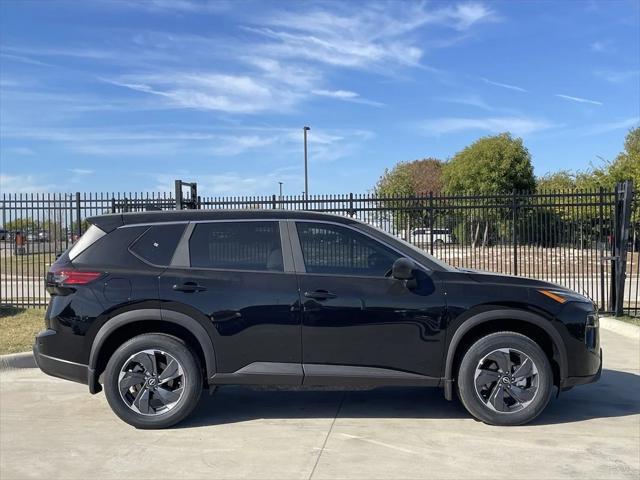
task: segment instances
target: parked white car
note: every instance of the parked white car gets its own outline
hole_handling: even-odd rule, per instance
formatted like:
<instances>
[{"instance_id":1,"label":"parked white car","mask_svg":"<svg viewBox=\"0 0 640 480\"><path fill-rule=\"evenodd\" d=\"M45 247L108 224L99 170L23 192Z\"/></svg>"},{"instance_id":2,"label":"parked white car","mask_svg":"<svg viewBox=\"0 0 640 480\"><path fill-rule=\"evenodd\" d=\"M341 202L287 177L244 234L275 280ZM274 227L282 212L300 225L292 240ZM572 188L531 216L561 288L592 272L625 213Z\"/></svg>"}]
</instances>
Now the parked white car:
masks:
<instances>
[{"instance_id":1,"label":"parked white car","mask_svg":"<svg viewBox=\"0 0 640 480\"><path fill-rule=\"evenodd\" d=\"M429 247L431 239L431 229L427 228L415 228L410 231L409 241L418 247L425 248ZM449 244L454 243L454 238L449 229L443 228L437 229L433 229L433 245L437 247Z\"/></svg>"}]
</instances>

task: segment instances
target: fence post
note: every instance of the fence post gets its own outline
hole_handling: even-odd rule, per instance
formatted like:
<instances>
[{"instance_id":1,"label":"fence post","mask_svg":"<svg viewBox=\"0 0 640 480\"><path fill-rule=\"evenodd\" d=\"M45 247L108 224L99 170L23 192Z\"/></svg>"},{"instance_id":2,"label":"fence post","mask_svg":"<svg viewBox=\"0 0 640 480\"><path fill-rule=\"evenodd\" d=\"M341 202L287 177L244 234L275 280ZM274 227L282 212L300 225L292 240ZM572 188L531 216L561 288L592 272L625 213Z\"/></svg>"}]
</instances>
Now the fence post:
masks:
<instances>
[{"instance_id":1,"label":"fence post","mask_svg":"<svg viewBox=\"0 0 640 480\"><path fill-rule=\"evenodd\" d=\"M616 209L615 213L617 218L616 223L618 228L615 237L615 250L614 254L615 262L615 315L619 316L623 315L624 307L624 292L626 277L626 265L629 237L632 201L634 193L632 180L628 180L617 185L616 190Z\"/></svg>"},{"instance_id":2,"label":"fence post","mask_svg":"<svg viewBox=\"0 0 640 480\"><path fill-rule=\"evenodd\" d=\"M354 196L352 192L349 195L349 216L354 217L355 215L354 205L353 200L354 202Z\"/></svg>"},{"instance_id":3,"label":"fence post","mask_svg":"<svg viewBox=\"0 0 640 480\"><path fill-rule=\"evenodd\" d=\"M517 199L517 193L514 188L512 198L512 236L513 258L513 275L518 275L518 263L517 240L518 240L517 233L517 212L518 208Z\"/></svg>"},{"instance_id":4,"label":"fence post","mask_svg":"<svg viewBox=\"0 0 640 480\"><path fill-rule=\"evenodd\" d=\"M180 180L175 180L175 209L178 210L182 210L183 206L182 197L182 181Z\"/></svg>"},{"instance_id":5,"label":"fence post","mask_svg":"<svg viewBox=\"0 0 640 480\"><path fill-rule=\"evenodd\" d=\"M272 194L272 209L276 209L277 208L276 201L276 195L274 194Z\"/></svg>"},{"instance_id":6,"label":"fence post","mask_svg":"<svg viewBox=\"0 0 640 480\"><path fill-rule=\"evenodd\" d=\"M77 221L76 232L79 238L82 234L81 215L81 196L80 192L76 192L75 196L76 218Z\"/></svg>"},{"instance_id":7,"label":"fence post","mask_svg":"<svg viewBox=\"0 0 640 480\"><path fill-rule=\"evenodd\" d=\"M429 223L430 237L429 241L430 245L430 254L434 255L433 254L434 221L433 202L433 193L434 192L430 191L429 196Z\"/></svg>"}]
</instances>

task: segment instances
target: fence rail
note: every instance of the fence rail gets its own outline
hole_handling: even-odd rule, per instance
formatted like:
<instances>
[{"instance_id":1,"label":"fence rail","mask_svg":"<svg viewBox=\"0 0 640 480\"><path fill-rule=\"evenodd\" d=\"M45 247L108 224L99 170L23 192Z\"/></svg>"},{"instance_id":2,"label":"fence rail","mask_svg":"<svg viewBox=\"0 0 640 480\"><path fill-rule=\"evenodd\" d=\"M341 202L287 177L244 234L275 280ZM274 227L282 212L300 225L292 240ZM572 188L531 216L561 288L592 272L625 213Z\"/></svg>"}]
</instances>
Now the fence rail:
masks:
<instances>
[{"instance_id":1,"label":"fence rail","mask_svg":"<svg viewBox=\"0 0 640 480\"><path fill-rule=\"evenodd\" d=\"M559 283L587 295L597 303L601 311L640 315L640 202L633 194L631 182L626 182L611 190L568 192L513 193L498 195L434 195L383 197L367 194L292 196L199 197L195 185L184 197L177 183L175 195L170 193L2 194L2 224L5 231L0 234L0 303L18 306L46 305L47 297L42 280L50 263L87 229L86 219L91 216L109 213L181 208L216 209L265 209L310 210L353 217L406 240L456 267L486 270L504 274L521 275Z\"/></svg>"}]
</instances>

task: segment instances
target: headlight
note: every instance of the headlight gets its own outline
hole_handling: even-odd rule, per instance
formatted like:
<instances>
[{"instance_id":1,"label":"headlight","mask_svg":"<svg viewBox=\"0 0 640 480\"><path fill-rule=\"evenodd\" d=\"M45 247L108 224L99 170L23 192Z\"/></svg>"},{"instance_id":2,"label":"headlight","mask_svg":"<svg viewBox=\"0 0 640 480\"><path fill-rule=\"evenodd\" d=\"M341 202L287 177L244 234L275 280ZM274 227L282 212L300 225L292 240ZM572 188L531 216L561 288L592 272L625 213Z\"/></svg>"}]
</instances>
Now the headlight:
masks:
<instances>
[{"instance_id":1,"label":"headlight","mask_svg":"<svg viewBox=\"0 0 640 480\"><path fill-rule=\"evenodd\" d=\"M591 300L586 297L575 292L568 291L562 290L555 290L539 289L538 292L557 302L562 304L566 303L570 301L587 302L592 303Z\"/></svg>"}]
</instances>

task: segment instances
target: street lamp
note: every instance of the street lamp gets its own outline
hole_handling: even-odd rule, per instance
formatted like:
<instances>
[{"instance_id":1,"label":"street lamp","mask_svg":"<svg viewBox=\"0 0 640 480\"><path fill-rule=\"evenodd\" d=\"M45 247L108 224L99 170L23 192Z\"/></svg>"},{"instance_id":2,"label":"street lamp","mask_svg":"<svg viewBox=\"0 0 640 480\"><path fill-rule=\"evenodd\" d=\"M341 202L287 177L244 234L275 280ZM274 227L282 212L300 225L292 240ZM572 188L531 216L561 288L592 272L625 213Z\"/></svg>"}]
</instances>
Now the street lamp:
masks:
<instances>
[{"instance_id":1,"label":"street lamp","mask_svg":"<svg viewBox=\"0 0 640 480\"><path fill-rule=\"evenodd\" d=\"M282 195L283 191L282 186L283 186L283 182L280 181L278 182L279 186L279 200L282 201Z\"/></svg>"},{"instance_id":2,"label":"street lamp","mask_svg":"<svg viewBox=\"0 0 640 480\"><path fill-rule=\"evenodd\" d=\"M308 165L307 142L307 133L311 128L307 126L303 126L304 142L304 180L305 186L304 190L305 198L305 207L308 208L308 203L307 205L309 192L308 185Z\"/></svg>"}]
</instances>

